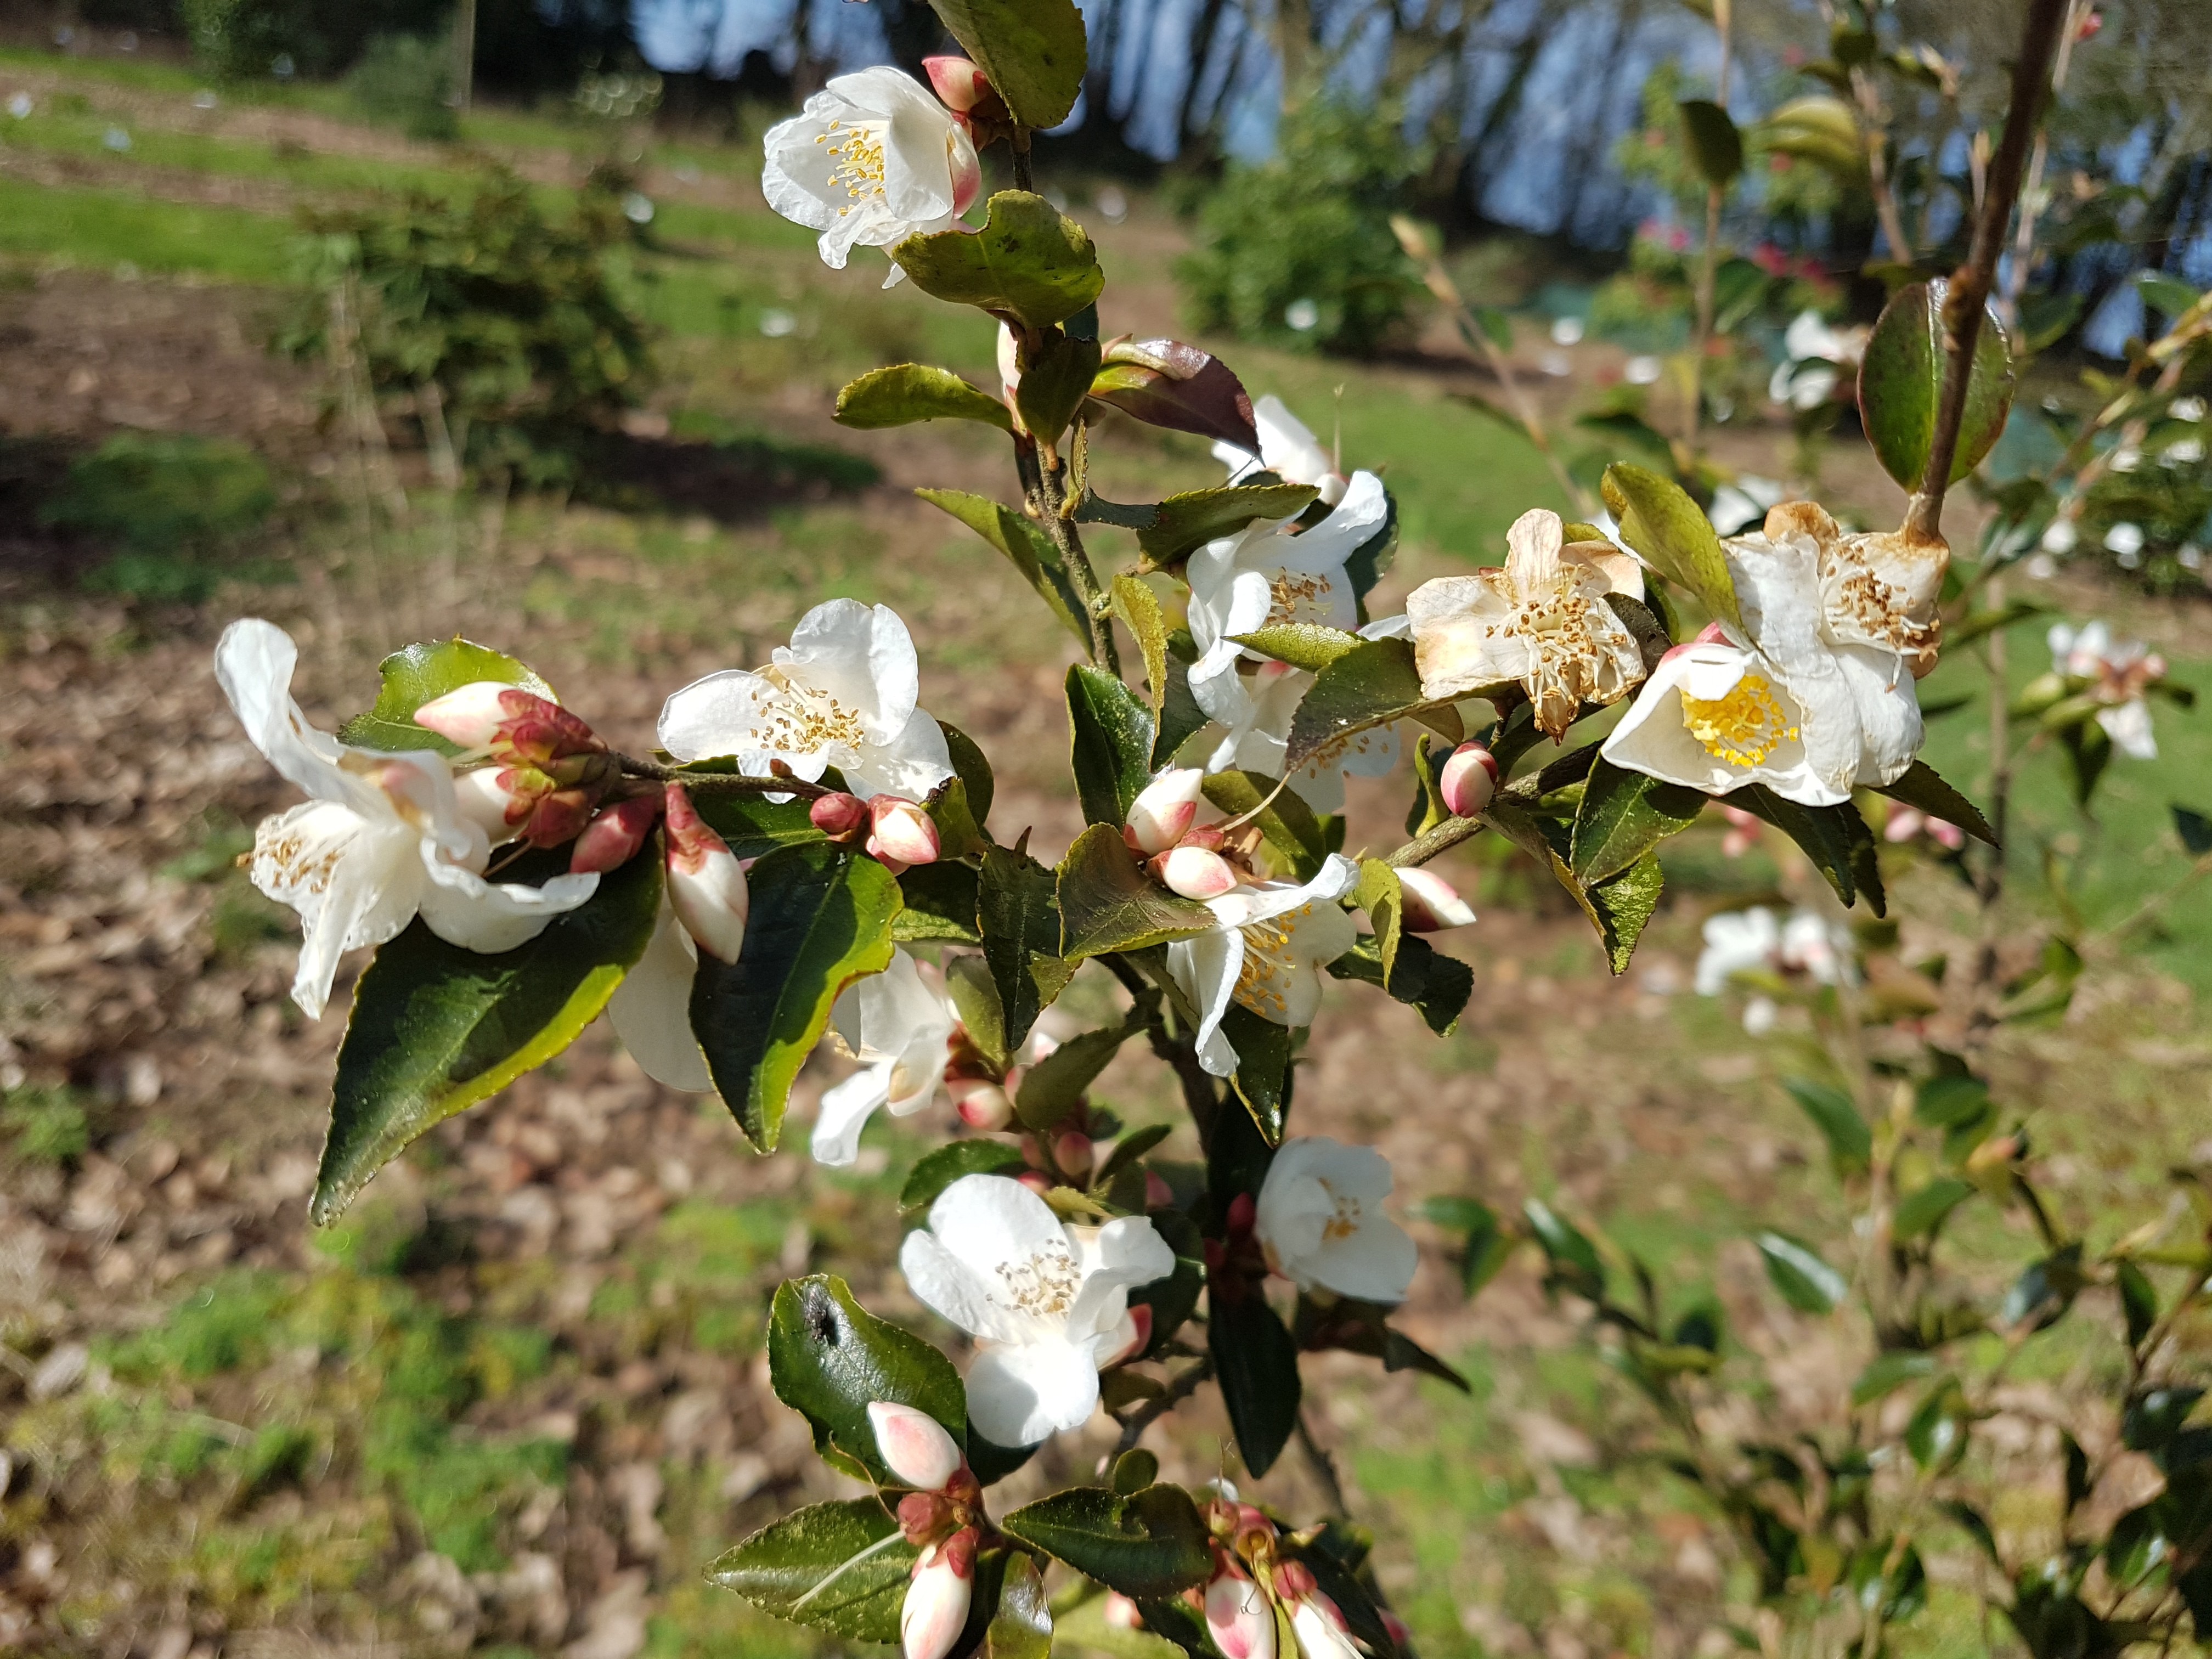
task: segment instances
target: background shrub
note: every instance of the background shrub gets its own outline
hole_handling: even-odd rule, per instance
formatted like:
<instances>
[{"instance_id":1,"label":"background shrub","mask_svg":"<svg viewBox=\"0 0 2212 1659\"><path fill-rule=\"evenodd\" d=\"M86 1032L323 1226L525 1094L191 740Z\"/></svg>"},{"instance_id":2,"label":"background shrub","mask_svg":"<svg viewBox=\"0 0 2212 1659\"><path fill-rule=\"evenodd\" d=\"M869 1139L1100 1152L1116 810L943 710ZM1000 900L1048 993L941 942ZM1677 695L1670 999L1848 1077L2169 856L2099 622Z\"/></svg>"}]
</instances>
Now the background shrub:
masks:
<instances>
[{"instance_id":1,"label":"background shrub","mask_svg":"<svg viewBox=\"0 0 2212 1659\"><path fill-rule=\"evenodd\" d=\"M453 48L448 42L413 35L389 34L374 39L347 79L347 88L355 103L370 118L400 126L411 137L445 141L458 137L458 116L453 106Z\"/></svg>"},{"instance_id":2,"label":"background shrub","mask_svg":"<svg viewBox=\"0 0 2212 1659\"><path fill-rule=\"evenodd\" d=\"M251 449L235 441L129 432L119 434L72 466L64 484L39 510L42 524L81 532L113 546L113 556L94 571L88 584L143 599L196 603L204 599L266 522L277 501L269 468Z\"/></svg>"}]
</instances>

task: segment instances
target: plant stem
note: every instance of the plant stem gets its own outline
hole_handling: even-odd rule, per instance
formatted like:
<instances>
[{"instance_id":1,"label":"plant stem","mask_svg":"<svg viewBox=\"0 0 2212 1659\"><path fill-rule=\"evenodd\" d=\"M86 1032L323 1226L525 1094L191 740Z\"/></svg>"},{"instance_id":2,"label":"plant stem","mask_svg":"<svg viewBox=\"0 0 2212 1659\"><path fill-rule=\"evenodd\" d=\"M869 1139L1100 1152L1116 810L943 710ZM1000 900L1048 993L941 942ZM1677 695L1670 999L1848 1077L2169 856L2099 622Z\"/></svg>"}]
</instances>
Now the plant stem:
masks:
<instances>
[{"instance_id":1,"label":"plant stem","mask_svg":"<svg viewBox=\"0 0 2212 1659\"><path fill-rule=\"evenodd\" d=\"M1712 333L1720 229L1726 186L1712 183L1707 193L1704 243L1695 290L1696 328L1689 370L1684 428L1684 464L1695 464L1701 422L1703 370ZM1726 112L1730 70L1732 15L1729 0L1715 0L1713 16L1719 39L1719 56L1716 87L1716 104Z\"/></svg>"},{"instance_id":2,"label":"plant stem","mask_svg":"<svg viewBox=\"0 0 2212 1659\"><path fill-rule=\"evenodd\" d=\"M2043 184L2048 154L2047 131L2039 123L2021 203L2020 221L2014 242L2013 260L1998 301L1999 315L2009 329L2019 327L2019 301L2033 261L2035 234L2040 216L2046 204ZM2073 47L2093 0L2070 0L2052 74L2053 95L2063 89L2068 76Z\"/></svg>"},{"instance_id":3,"label":"plant stem","mask_svg":"<svg viewBox=\"0 0 2212 1659\"><path fill-rule=\"evenodd\" d=\"M1057 548L1084 604L1091 636L1092 660L1118 677L1121 672L1110 617L1098 579L1069 514L1063 465L1055 456L1038 455L1036 500L1042 525Z\"/></svg>"},{"instance_id":4,"label":"plant stem","mask_svg":"<svg viewBox=\"0 0 2212 1659\"><path fill-rule=\"evenodd\" d=\"M1176 1376L1161 1395L1145 1403L1121 1422L1121 1433L1115 1448L1115 1456L1134 1449L1149 1426L1187 1399L1214 1372L1211 1357L1201 1359Z\"/></svg>"},{"instance_id":5,"label":"plant stem","mask_svg":"<svg viewBox=\"0 0 2212 1659\"><path fill-rule=\"evenodd\" d=\"M1351 1511L1334 1458L1319 1443L1311 1428L1306 1412L1302 1407L1297 1416L1297 1437L1323 1494L1329 1510L1337 1516L1349 1519Z\"/></svg>"},{"instance_id":6,"label":"plant stem","mask_svg":"<svg viewBox=\"0 0 2212 1659\"><path fill-rule=\"evenodd\" d=\"M2021 47L2016 58L2004 134L1990 166L1986 191L1977 219L1968 258L1953 273L1944 302L1945 373L1926 472L1908 507L1903 531L1909 541L1940 543L1942 507L1951 477L1984 313L2034 132L2039 126L2070 0L2030 0Z\"/></svg>"},{"instance_id":7,"label":"plant stem","mask_svg":"<svg viewBox=\"0 0 2212 1659\"><path fill-rule=\"evenodd\" d=\"M690 771L655 762L618 754L613 757L623 775L659 782L677 782L695 792L790 795L811 800L837 793L825 786L790 776L756 777L735 774Z\"/></svg>"},{"instance_id":8,"label":"plant stem","mask_svg":"<svg viewBox=\"0 0 2212 1659\"><path fill-rule=\"evenodd\" d=\"M1421 866L1489 827L1486 820L1480 816L1449 817L1413 840L1394 850L1382 860L1395 869Z\"/></svg>"}]
</instances>

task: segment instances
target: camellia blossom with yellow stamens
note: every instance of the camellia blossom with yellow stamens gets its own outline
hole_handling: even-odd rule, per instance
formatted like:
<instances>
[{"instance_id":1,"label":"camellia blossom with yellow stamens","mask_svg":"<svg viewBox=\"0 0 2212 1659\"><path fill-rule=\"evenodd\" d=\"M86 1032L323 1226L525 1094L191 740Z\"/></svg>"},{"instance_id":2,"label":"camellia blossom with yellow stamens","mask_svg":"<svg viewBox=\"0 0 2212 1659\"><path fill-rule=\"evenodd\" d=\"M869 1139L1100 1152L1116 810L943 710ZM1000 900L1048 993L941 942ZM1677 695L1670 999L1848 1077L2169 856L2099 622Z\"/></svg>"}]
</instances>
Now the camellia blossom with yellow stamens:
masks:
<instances>
[{"instance_id":1,"label":"camellia blossom with yellow stamens","mask_svg":"<svg viewBox=\"0 0 2212 1659\"><path fill-rule=\"evenodd\" d=\"M890 246L914 233L948 229L981 192L981 173L975 144L959 123L919 81L894 68L877 67L832 78L795 116L770 129L764 139L763 194L781 216L821 232L817 246L824 264L842 270L854 246ZM904 272L894 263L883 286L896 284Z\"/></svg>"},{"instance_id":2,"label":"camellia blossom with yellow stamens","mask_svg":"<svg viewBox=\"0 0 2212 1659\"><path fill-rule=\"evenodd\" d=\"M1389 1160L1371 1148L1346 1145L1325 1137L1295 1137L1285 1141L1271 1161L1255 1206L1255 1232L1271 1268L1300 1285L1372 1303L1394 1304L1405 1300L1419 1261L1415 1242L1381 1209L1395 1182Z\"/></svg>"},{"instance_id":3,"label":"camellia blossom with yellow stamens","mask_svg":"<svg viewBox=\"0 0 2212 1659\"><path fill-rule=\"evenodd\" d=\"M1450 699L1507 683L1517 683L1530 698L1537 726L1556 740L1562 738L1583 704L1608 705L1622 697L1644 676L1644 663L1635 636L1607 602L1607 594L1642 595L1641 571L1633 559L1607 541L1565 544L1560 517L1544 508L1522 514L1508 532L1509 556L1504 566L1425 582L1407 598L1407 612L1425 697Z\"/></svg>"},{"instance_id":4,"label":"camellia blossom with yellow stamens","mask_svg":"<svg viewBox=\"0 0 2212 1659\"><path fill-rule=\"evenodd\" d=\"M1283 778L1288 736L1299 704L1314 683L1314 674L1277 662L1264 662L1251 676L1227 675L1210 684L1208 698L1224 713L1216 716L1218 737L1206 760L1206 770L1246 769L1273 778ZM1347 776L1377 777L1388 775L1395 765L1400 748L1395 728L1382 725L1333 738L1284 781L1318 815L1343 810Z\"/></svg>"},{"instance_id":5,"label":"camellia blossom with yellow stamens","mask_svg":"<svg viewBox=\"0 0 2212 1659\"><path fill-rule=\"evenodd\" d=\"M1336 902L1358 885L1358 866L1340 854L1331 854L1314 878L1307 883L1267 882L1243 884L1206 902L1217 921L1212 930L1168 945L1169 969L1200 1012L1197 1049L1203 1068L1214 1076L1233 1076L1238 1056L1220 1025L1233 1001L1274 1024L1295 1029L1312 1024L1322 992L1322 969L1353 947L1358 936L1350 916Z\"/></svg>"}]
</instances>

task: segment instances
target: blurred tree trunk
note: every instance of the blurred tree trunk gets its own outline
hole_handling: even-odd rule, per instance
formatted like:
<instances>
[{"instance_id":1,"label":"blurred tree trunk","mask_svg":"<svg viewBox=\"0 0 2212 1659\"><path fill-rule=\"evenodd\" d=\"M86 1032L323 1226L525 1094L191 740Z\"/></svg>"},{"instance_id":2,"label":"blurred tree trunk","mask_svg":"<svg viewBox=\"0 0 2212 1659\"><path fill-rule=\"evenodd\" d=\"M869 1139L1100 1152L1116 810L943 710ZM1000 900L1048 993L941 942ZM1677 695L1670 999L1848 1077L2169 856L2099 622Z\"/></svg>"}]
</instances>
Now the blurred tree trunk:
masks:
<instances>
[{"instance_id":1,"label":"blurred tree trunk","mask_svg":"<svg viewBox=\"0 0 2212 1659\"><path fill-rule=\"evenodd\" d=\"M477 0L459 0L454 19L453 105L458 111L466 113L471 106L475 68L477 21Z\"/></svg>"}]
</instances>

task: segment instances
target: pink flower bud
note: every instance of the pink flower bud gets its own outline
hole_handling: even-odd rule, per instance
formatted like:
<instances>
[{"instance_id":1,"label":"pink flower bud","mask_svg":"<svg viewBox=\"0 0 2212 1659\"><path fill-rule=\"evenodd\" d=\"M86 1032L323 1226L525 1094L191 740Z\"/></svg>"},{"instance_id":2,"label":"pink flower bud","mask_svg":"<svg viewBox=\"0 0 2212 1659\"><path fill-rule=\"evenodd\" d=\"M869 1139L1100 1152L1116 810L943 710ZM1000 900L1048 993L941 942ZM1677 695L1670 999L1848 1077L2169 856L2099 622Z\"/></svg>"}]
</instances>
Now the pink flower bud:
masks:
<instances>
[{"instance_id":1,"label":"pink flower bud","mask_svg":"<svg viewBox=\"0 0 2212 1659\"><path fill-rule=\"evenodd\" d=\"M1342 1616L1331 1599L1316 1590L1307 1592L1291 1607L1291 1621L1302 1659L1362 1659L1359 1650L1354 1645ZM1286 1569L1279 1569L1276 1580L1279 1591L1283 1589L1283 1577ZM1312 1576L1300 1566L1309 1583Z\"/></svg>"},{"instance_id":2,"label":"pink flower bud","mask_svg":"<svg viewBox=\"0 0 2212 1659\"><path fill-rule=\"evenodd\" d=\"M1394 1613L1387 1608L1376 1608L1377 1613L1387 1633L1401 1651L1409 1651L1413 1639L1413 1634L1409 1626Z\"/></svg>"},{"instance_id":3,"label":"pink flower bud","mask_svg":"<svg viewBox=\"0 0 2212 1659\"><path fill-rule=\"evenodd\" d=\"M927 57L921 61L934 92L949 110L964 114L994 92L990 81L976 64L962 57L948 55Z\"/></svg>"},{"instance_id":4,"label":"pink flower bud","mask_svg":"<svg viewBox=\"0 0 2212 1659\"><path fill-rule=\"evenodd\" d=\"M1205 825L1192 828L1182 838L1180 845L1219 852L1226 846L1226 836L1218 825Z\"/></svg>"},{"instance_id":5,"label":"pink flower bud","mask_svg":"<svg viewBox=\"0 0 2212 1659\"><path fill-rule=\"evenodd\" d=\"M1137 1358L1150 1346L1154 1326L1153 1309L1147 1304L1139 1303L1129 1305L1119 1331L1120 1341L1099 1359L1099 1368L1102 1371Z\"/></svg>"},{"instance_id":6,"label":"pink flower bud","mask_svg":"<svg viewBox=\"0 0 2212 1659\"><path fill-rule=\"evenodd\" d=\"M1499 779L1499 769L1493 755L1479 743L1462 744L1447 760L1441 774L1440 790L1446 808L1457 817L1469 817L1480 815L1489 805Z\"/></svg>"},{"instance_id":7,"label":"pink flower bud","mask_svg":"<svg viewBox=\"0 0 2212 1659\"><path fill-rule=\"evenodd\" d=\"M1110 1627L1128 1630L1142 1629L1143 1621L1140 1611L1134 1601L1118 1592L1109 1590L1102 1612L1103 1621Z\"/></svg>"},{"instance_id":8,"label":"pink flower bud","mask_svg":"<svg viewBox=\"0 0 2212 1659\"><path fill-rule=\"evenodd\" d=\"M749 907L749 896L744 874L726 842L698 817L683 786L672 782L665 788L668 894L678 919L701 949L726 963L734 963L740 957Z\"/></svg>"},{"instance_id":9,"label":"pink flower bud","mask_svg":"<svg viewBox=\"0 0 2212 1659\"><path fill-rule=\"evenodd\" d=\"M965 1626L972 1595L976 1534L971 1527L924 1551L915 1564L901 1612L901 1635L903 1659L946 1659Z\"/></svg>"},{"instance_id":10,"label":"pink flower bud","mask_svg":"<svg viewBox=\"0 0 2212 1659\"><path fill-rule=\"evenodd\" d=\"M578 839L590 821L598 794L597 789L583 787L556 788L538 797L531 806L522 831L523 836L532 847L547 849Z\"/></svg>"},{"instance_id":11,"label":"pink flower bud","mask_svg":"<svg viewBox=\"0 0 2212 1659\"><path fill-rule=\"evenodd\" d=\"M1090 1136L1079 1130L1070 1130L1058 1137L1054 1145L1054 1161L1060 1170L1073 1178L1087 1182L1096 1158L1096 1146Z\"/></svg>"},{"instance_id":12,"label":"pink flower bud","mask_svg":"<svg viewBox=\"0 0 2212 1659\"><path fill-rule=\"evenodd\" d=\"M859 832L870 817L867 805L854 794L836 792L816 799L810 805L809 815L813 826L834 840L844 840Z\"/></svg>"},{"instance_id":13,"label":"pink flower bud","mask_svg":"<svg viewBox=\"0 0 2212 1659\"><path fill-rule=\"evenodd\" d=\"M1127 837L1133 848L1148 855L1164 853L1176 847L1193 826L1200 797L1203 772L1197 768L1166 769L1146 786L1132 803L1127 816Z\"/></svg>"},{"instance_id":14,"label":"pink flower bud","mask_svg":"<svg viewBox=\"0 0 2212 1659\"><path fill-rule=\"evenodd\" d=\"M620 866L637 854L652 830L660 813L661 801L649 796L629 799L602 810L590 821L576 841L571 854L570 871L574 873L605 872Z\"/></svg>"},{"instance_id":15,"label":"pink flower bud","mask_svg":"<svg viewBox=\"0 0 2212 1659\"><path fill-rule=\"evenodd\" d=\"M1233 1569L1222 1571L1209 1583L1204 1597L1205 1614L1209 1632L1225 1659L1276 1659L1277 1635L1273 1609L1256 1583Z\"/></svg>"},{"instance_id":16,"label":"pink flower bud","mask_svg":"<svg viewBox=\"0 0 2212 1659\"><path fill-rule=\"evenodd\" d=\"M1414 932L1427 933L1469 925L1477 919L1474 912L1448 880L1426 868L1413 867L1398 871L1402 896L1402 925Z\"/></svg>"},{"instance_id":17,"label":"pink flower bud","mask_svg":"<svg viewBox=\"0 0 2212 1659\"><path fill-rule=\"evenodd\" d=\"M488 747L503 723L528 713L528 705L544 701L507 684L490 681L471 682L421 705L416 711L414 722L467 750ZM516 700L514 707L507 705L510 696Z\"/></svg>"},{"instance_id":18,"label":"pink flower bud","mask_svg":"<svg viewBox=\"0 0 2212 1659\"><path fill-rule=\"evenodd\" d=\"M986 1133L1005 1130L1014 1120L1015 1108L1006 1087L988 1079L969 1079L948 1081L947 1088L961 1121L969 1127Z\"/></svg>"},{"instance_id":19,"label":"pink flower bud","mask_svg":"<svg viewBox=\"0 0 2212 1659\"><path fill-rule=\"evenodd\" d=\"M462 817L483 828L493 845L513 839L520 824L528 817L533 797L526 799L517 788L514 769L490 764L457 773L453 779L458 806Z\"/></svg>"},{"instance_id":20,"label":"pink flower bud","mask_svg":"<svg viewBox=\"0 0 2212 1659\"><path fill-rule=\"evenodd\" d=\"M1238 885L1237 872L1220 854L1198 847L1179 846L1155 858L1152 865L1164 884L1176 893L1187 898L1202 901L1223 895Z\"/></svg>"},{"instance_id":21,"label":"pink flower bud","mask_svg":"<svg viewBox=\"0 0 2212 1659\"><path fill-rule=\"evenodd\" d=\"M1147 1169L1146 1172L1146 1186L1145 1206L1148 1211L1172 1207L1174 1203L1174 1190L1157 1170Z\"/></svg>"},{"instance_id":22,"label":"pink flower bud","mask_svg":"<svg viewBox=\"0 0 2212 1659\"><path fill-rule=\"evenodd\" d=\"M941 846L937 829L924 809L916 803L894 796L878 795L868 803L872 829L866 842L866 851L896 872L908 866L933 863L940 854Z\"/></svg>"},{"instance_id":23,"label":"pink flower bud","mask_svg":"<svg viewBox=\"0 0 2212 1659\"><path fill-rule=\"evenodd\" d=\"M1049 1178L1040 1171L1033 1170L1025 1170L1015 1177L1018 1182L1042 1197L1048 1195L1054 1185Z\"/></svg>"},{"instance_id":24,"label":"pink flower bud","mask_svg":"<svg viewBox=\"0 0 2212 1659\"><path fill-rule=\"evenodd\" d=\"M896 1479L923 1492L936 1492L947 1486L965 1461L958 1446L940 1423L928 1413L909 1406L879 1401L871 1402L866 1409L884 1464Z\"/></svg>"}]
</instances>

